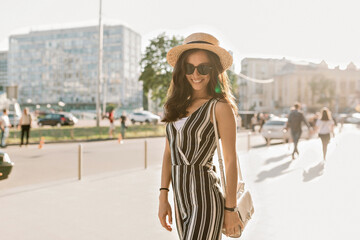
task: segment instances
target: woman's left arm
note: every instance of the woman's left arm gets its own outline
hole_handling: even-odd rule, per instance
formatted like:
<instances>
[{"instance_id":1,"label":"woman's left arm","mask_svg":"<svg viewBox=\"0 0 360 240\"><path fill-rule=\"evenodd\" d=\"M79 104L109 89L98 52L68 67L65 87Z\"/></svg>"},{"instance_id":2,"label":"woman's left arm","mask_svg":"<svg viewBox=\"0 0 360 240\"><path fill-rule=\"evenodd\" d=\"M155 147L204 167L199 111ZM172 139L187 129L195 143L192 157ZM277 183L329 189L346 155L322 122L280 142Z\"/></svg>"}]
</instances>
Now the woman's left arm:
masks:
<instances>
[{"instance_id":1,"label":"woman's left arm","mask_svg":"<svg viewBox=\"0 0 360 240\"><path fill-rule=\"evenodd\" d=\"M226 184L225 203L225 207L232 208L236 207L237 203L236 204L237 174L237 166L236 143L236 123L235 116L232 109L230 104L225 102L218 102L216 105L215 112L219 133L221 140L225 165ZM232 212L225 210L224 227L229 235L235 234L235 233L240 230L236 227L240 224L243 227L239 217L236 212Z\"/></svg>"}]
</instances>

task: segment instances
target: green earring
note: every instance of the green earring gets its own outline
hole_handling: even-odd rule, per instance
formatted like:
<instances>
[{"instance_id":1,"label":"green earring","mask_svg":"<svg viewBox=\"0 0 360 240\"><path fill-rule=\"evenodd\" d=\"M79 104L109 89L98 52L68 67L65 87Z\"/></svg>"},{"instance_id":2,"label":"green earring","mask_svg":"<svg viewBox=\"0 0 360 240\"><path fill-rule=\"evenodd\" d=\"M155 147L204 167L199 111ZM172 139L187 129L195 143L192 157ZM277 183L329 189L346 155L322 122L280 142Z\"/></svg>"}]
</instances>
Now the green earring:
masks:
<instances>
[{"instance_id":1,"label":"green earring","mask_svg":"<svg viewBox=\"0 0 360 240\"><path fill-rule=\"evenodd\" d=\"M222 92L220 84L220 81L218 77L217 78L217 83L215 88L215 92L217 93L221 93Z\"/></svg>"}]
</instances>

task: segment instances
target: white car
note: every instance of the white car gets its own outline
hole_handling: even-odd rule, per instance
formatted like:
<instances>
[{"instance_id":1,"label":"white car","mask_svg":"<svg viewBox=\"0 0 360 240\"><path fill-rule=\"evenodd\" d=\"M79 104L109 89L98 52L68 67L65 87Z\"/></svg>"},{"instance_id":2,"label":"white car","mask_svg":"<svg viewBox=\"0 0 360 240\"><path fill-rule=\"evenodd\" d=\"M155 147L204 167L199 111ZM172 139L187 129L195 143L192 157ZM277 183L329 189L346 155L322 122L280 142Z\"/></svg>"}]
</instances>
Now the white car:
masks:
<instances>
[{"instance_id":1,"label":"white car","mask_svg":"<svg viewBox=\"0 0 360 240\"><path fill-rule=\"evenodd\" d=\"M146 123L152 123L156 124L160 121L160 117L148 111L141 111L139 112L134 112L130 115L130 119L133 124L137 123L135 122Z\"/></svg>"},{"instance_id":2,"label":"white car","mask_svg":"<svg viewBox=\"0 0 360 240\"><path fill-rule=\"evenodd\" d=\"M289 142L290 137L291 139L290 128L287 132L285 129L288 119L286 118L276 118L278 117L268 120L263 126L261 132L262 135L265 139L267 143L273 139L281 139L285 141L283 142ZM302 124L302 133L301 138L309 139L310 137L310 133L306 125Z\"/></svg>"},{"instance_id":3,"label":"white car","mask_svg":"<svg viewBox=\"0 0 360 240\"><path fill-rule=\"evenodd\" d=\"M354 124L360 124L360 113L355 113L353 114L349 117L346 118L346 122Z\"/></svg>"}]
</instances>

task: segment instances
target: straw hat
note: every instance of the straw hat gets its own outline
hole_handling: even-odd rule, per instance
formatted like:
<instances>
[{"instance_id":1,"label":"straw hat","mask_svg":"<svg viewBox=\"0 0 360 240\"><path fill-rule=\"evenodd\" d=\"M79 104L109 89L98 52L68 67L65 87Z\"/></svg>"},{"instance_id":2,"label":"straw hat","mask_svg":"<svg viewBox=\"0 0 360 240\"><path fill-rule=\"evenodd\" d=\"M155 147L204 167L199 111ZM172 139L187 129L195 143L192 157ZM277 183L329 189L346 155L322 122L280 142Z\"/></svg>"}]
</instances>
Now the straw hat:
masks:
<instances>
[{"instance_id":1,"label":"straw hat","mask_svg":"<svg viewBox=\"0 0 360 240\"><path fill-rule=\"evenodd\" d=\"M201 49L210 51L216 54L220 59L221 64L225 70L231 67L233 60L232 56L228 51L223 48L219 47L219 41L213 36L209 34L205 33L194 33L186 37L182 45L177 46L171 49L167 54L167 60L170 65L174 67L178 59L182 53L188 50L193 49Z\"/></svg>"}]
</instances>

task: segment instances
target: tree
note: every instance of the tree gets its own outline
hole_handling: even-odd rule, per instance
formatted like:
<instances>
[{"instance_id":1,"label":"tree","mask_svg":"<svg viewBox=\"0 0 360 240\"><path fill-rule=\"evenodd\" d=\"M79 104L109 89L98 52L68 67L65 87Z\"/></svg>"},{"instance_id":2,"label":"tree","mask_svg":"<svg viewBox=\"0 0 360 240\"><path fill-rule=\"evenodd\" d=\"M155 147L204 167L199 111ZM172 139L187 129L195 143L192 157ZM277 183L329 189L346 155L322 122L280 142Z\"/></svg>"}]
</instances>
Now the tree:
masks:
<instances>
[{"instance_id":1,"label":"tree","mask_svg":"<svg viewBox=\"0 0 360 240\"><path fill-rule=\"evenodd\" d=\"M309 83L309 85L311 93L311 105L314 106L315 104L315 100L316 96L318 93L319 84L318 83L318 77L313 77Z\"/></svg>"},{"instance_id":2,"label":"tree","mask_svg":"<svg viewBox=\"0 0 360 240\"><path fill-rule=\"evenodd\" d=\"M333 107L333 103L335 99L335 83L333 80L324 78L319 81L320 89L322 89L322 91L320 91L320 96L318 102L319 103L325 105L326 105L327 103L328 107L332 108Z\"/></svg>"},{"instance_id":3,"label":"tree","mask_svg":"<svg viewBox=\"0 0 360 240\"><path fill-rule=\"evenodd\" d=\"M229 79L229 84L232 91L232 93L235 98L236 103L238 106L239 102L240 95L239 88L239 79L238 75L233 72L234 71L228 70L226 71Z\"/></svg>"},{"instance_id":4,"label":"tree","mask_svg":"<svg viewBox=\"0 0 360 240\"><path fill-rule=\"evenodd\" d=\"M176 36L169 37L162 33L155 38L151 40L149 46L146 47L146 50L140 63L141 67L141 74L139 78L140 81L143 81L143 90L146 99L150 90L151 90L151 99L155 101L156 100L160 100L159 105L163 105L165 102L167 91L170 85L172 77L172 67L167 63L166 59L166 55L169 50L175 46L180 45L183 41L183 37L174 37ZM147 108L146 106L143 107Z\"/></svg>"},{"instance_id":5,"label":"tree","mask_svg":"<svg viewBox=\"0 0 360 240\"><path fill-rule=\"evenodd\" d=\"M326 105L331 108L333 107L333 103L335 98L335 82L331 79L325 78L325 77L321 75L316 75L318 76L313 77L309 83L309 87L311 91L311 102L313 107L315 107L317 103L319 106L324 105Z\"/></svg>"}]
</instances>

